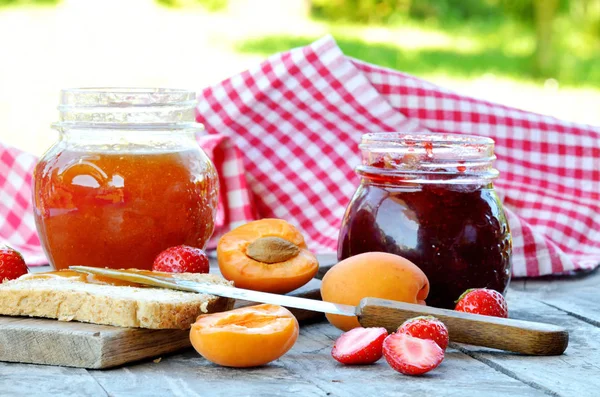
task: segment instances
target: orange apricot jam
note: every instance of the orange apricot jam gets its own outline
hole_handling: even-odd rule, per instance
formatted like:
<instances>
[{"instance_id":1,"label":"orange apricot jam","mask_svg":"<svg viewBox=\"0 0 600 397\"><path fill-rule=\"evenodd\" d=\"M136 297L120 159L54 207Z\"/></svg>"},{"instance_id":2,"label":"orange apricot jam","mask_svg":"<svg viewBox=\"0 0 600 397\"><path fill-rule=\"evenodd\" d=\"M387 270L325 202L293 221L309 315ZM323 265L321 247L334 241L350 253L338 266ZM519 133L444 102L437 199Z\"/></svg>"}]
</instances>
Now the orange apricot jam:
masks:
<instances>
[{"instance_id":1,"label":"orange apricot jam","mask_svg":"<svg viewBox=\"0 0 600 397\"><path fill-rule=\"evenodd\" d=\"M51 265L57 270L76 265L117 268L151 269L156 256L166 248L183 244L203 249L214 231L218 190L218 180L214 166L197 144L196 135L203 127L195 121L196 96L193 91L159 88L75 88L61 91L58 122L52 125L60 137L35 166L33 196L35 221L42 245Z\"/></svg>"},{"instance_id":2,"label":"orange apricot jam","mask_svg":"<svg viewBox=\"0 0 600 397\"><path fill-rule=\"evenodd\" d=\"M77 281L92 284L138 287L148 287L145 285L141 284L99 275L95 275L83 273L71 270L58 270L60 271L55 271L35 273L27 273L19 278L24 280L41 279L65 278L72 279ZM169 278L173 277L173 273L158 272L133 269L127 269L126 271L143 275L166 277Z\"/></svg>"},{"instance_id":3,"label":"orange apricot jam","mask_svg":"<svg viewBox=\"0 0 600 397\"><path fill-rule=\"evenodd\" d=\"M46 156L40 161L35 170L34 202L36 223L45 252L54 268L63 269L73 265L80 265L101 267L150 269L157 254L169 247L182 244L204 248L213 231L217 200L218 181L213 165L200 156L199 149L165 152L127 152L123 153L73 150L68 148Z\"/></svg>"}]
</instances>

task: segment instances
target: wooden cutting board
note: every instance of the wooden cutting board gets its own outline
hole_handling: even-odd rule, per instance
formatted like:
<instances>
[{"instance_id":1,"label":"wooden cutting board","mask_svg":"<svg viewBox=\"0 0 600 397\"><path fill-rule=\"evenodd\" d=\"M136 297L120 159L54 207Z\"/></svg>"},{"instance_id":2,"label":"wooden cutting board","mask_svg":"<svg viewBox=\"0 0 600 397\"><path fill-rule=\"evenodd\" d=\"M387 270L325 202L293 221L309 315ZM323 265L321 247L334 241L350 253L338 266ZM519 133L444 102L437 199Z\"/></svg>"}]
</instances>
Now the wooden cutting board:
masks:
<instances>
[{"instance_id":1,"label":"wooden cutting board","mask_svg":"<svg viewBox=\"0 0 600 397\"><path fill-rule=\"evenodd\" d=\"M51 319L0 316L0 361L55 365L95 369L108 368L148 358L157 358L164 354L171 353L191 346L189 339L189 330L153 330L133 328L125 328L75 322L63 322ZM290 295L320 300L320 281L313 278L311 282L299 289L290 293ZM315 321L323 318L322 313L291 309L299 321ZM238 300L236 307L247 306L253 303Z\"/></svg>"}]
</instances>

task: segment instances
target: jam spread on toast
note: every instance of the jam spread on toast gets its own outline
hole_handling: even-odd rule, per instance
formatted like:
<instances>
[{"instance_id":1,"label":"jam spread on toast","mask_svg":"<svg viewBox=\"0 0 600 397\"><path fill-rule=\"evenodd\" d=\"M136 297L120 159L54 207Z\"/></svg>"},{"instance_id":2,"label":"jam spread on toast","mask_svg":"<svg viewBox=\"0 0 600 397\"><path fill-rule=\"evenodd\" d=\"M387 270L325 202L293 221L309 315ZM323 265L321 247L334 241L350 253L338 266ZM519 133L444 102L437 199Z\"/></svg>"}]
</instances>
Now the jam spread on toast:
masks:
<instances>
[{"instance_id":1,"label":"jam spread on toast","mask_svg":"<svg viewBox=\"0 0 600 397\"><path fill-rule=\"evenodd\" d=\"M36 273L30 273L19 278L24 280L39 279L64 278L73 279L77 281L91 284L108 285L138 287L146 287L148 286L137 283L121 280L99 275L94 275L78 272L71 270L58 270L60 271L55 271ZM157 272L133 269L127 269L128 272L151 276L172 277L171 273Z\"/></svg>"}]
</instances>

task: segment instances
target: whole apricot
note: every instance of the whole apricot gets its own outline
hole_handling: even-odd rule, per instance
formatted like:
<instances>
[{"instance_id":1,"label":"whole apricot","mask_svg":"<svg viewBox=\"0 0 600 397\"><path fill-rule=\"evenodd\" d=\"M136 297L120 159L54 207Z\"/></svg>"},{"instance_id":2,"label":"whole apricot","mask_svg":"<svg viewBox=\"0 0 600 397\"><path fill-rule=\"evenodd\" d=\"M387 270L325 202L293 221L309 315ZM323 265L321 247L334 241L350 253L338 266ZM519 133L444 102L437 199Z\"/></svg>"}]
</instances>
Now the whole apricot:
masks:
<instances>
[{"instance_id":1,"label":"whole apricot","mask_svg":"<svg viewBox=\"0 0 600 397\"><path fill-rule=\"evenodd\" d=\"M262 304L224 312L201 315L192 326L190 332L190 340L196 351L208 360L216 364L229 367L250 367L263 365L277 359L286 353L296 342L299 332L299 324L291 312L280 306L268 304Z\"/></svg>"},{"instance_id":2,"label":"whole apricot","mask_svg":"<svg viewBox=\"0 0 600 397\"><path fill-rule=\"evenodd\" d=\"M353 256L341 261L332 267L325 275L322 281L321 288L322 300L330 302L357 306L362 298L370 297L423 304L429 292L429 282L423 271L410 261L400 256L392 254L379 252L370 252ZM326 316L330 323L340 329L347 331L360 325L356 317L327 314Z\"/></svg>"}]
</instances>

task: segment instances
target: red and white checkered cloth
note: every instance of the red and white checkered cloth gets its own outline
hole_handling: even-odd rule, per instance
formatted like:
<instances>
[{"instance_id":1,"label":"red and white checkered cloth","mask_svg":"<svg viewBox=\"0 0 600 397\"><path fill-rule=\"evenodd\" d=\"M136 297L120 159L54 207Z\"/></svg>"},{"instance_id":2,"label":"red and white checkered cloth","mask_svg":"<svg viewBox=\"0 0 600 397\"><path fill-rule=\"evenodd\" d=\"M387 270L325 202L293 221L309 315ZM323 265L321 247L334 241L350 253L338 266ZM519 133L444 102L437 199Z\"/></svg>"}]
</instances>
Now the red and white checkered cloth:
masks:
<instances>
[{"instance_id":1,"label":"red and white checkered cloth","mask_svg":"<svg viewBox=\"0 0 600 397\"><path fill-rule=\"evenodd\" d=\"M353 170L360 160L358 144L363 133L378 131L434 131L471 134L491 137L496 141L497 167L502 174L495 184L506 209L513 236L513 275L518 276L538 276L593 268L600 264L600 128L567 122L463 96L406 74L372 65L344 56L332 38L326 37L309 46L274 55L256 67L206 89L200 94L197 120L205 124L209 135L198 140L214 161L221 177L222 194L215 238L224 231L258 217L274 217L286 219L302 229L312 250L319 252L335 252L341 217L359 181ZM31 171L35 159L31 156L0 145L0 237L22 250L31 265L43 261L31 214Z\"/></svg>"}]
</instances>

